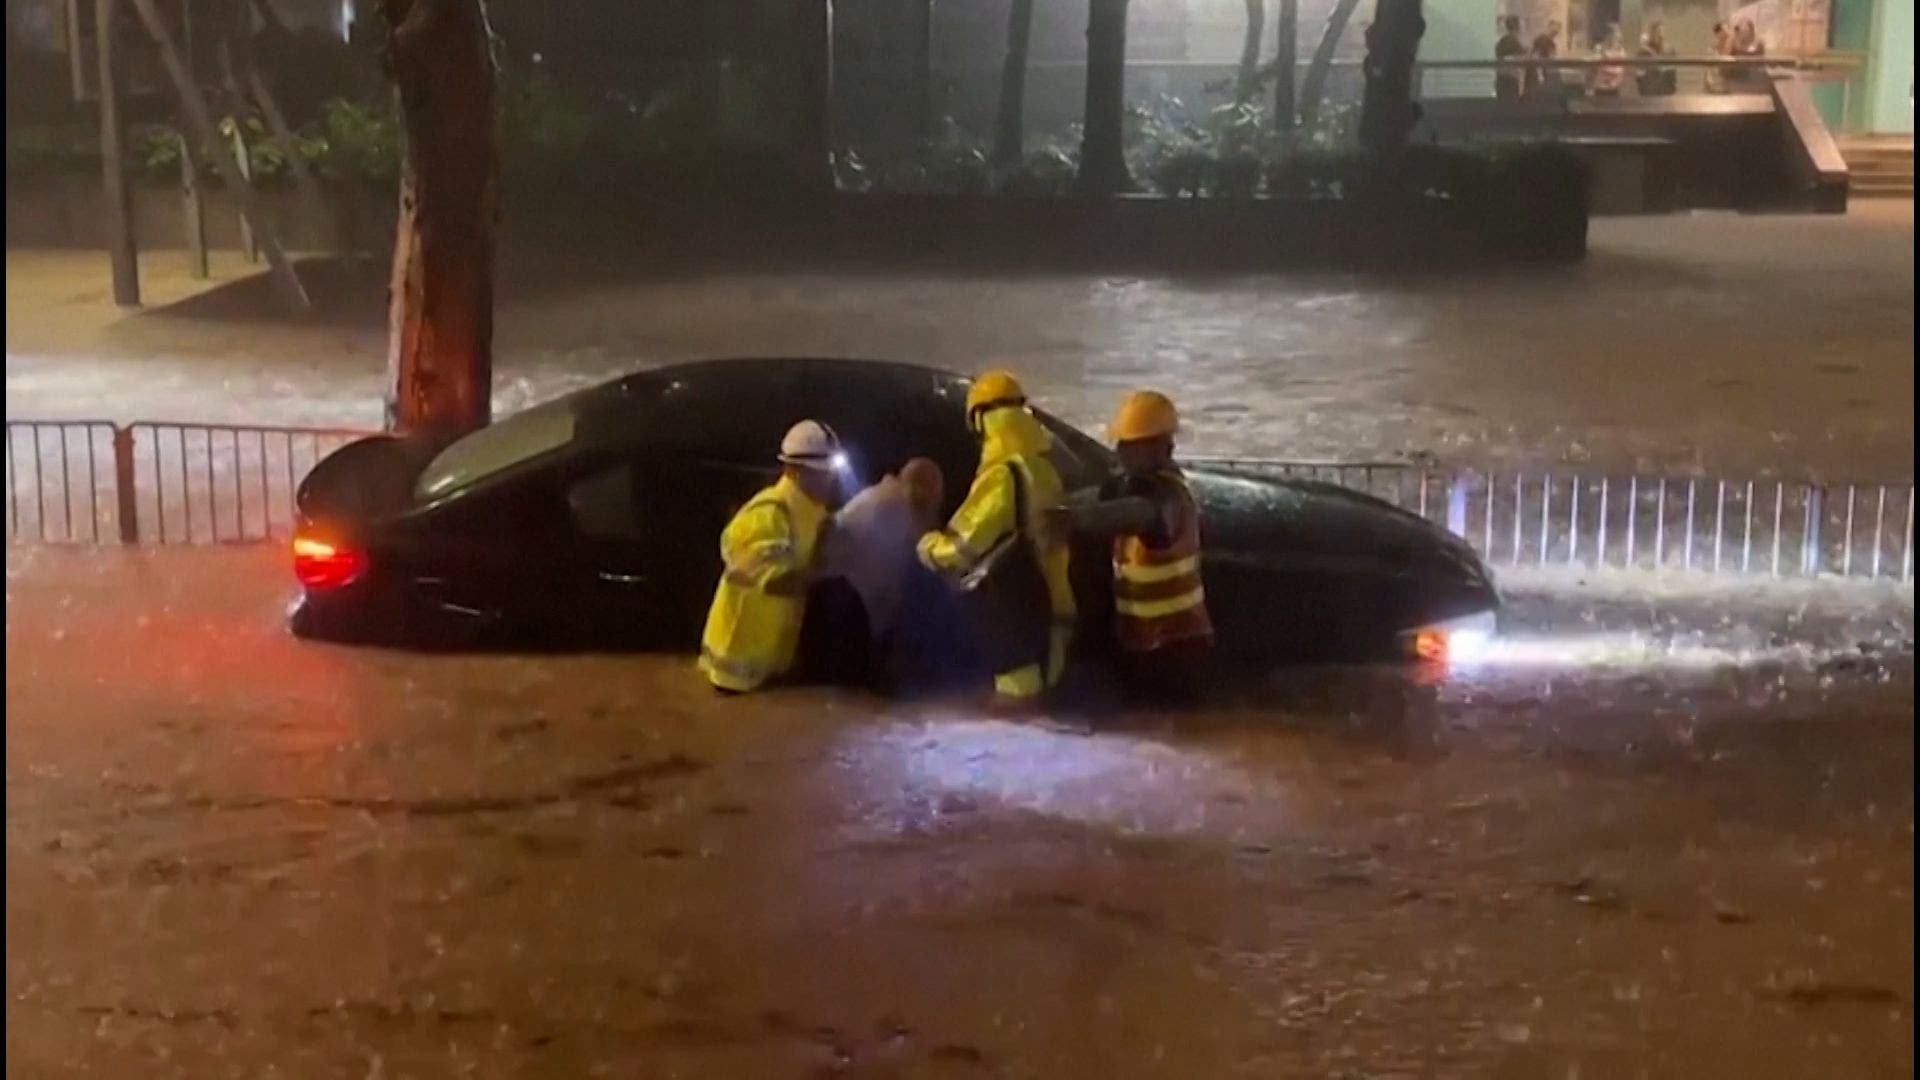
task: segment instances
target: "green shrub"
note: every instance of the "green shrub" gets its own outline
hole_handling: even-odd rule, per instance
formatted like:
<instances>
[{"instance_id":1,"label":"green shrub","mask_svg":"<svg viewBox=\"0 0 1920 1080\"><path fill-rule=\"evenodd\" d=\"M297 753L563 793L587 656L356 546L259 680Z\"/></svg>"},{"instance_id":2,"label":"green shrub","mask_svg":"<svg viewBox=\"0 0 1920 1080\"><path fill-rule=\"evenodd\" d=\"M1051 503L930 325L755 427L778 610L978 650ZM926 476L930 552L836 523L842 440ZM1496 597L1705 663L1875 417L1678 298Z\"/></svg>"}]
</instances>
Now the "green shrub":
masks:
<instances>
[{"instance_id":1,"label":"green shrub","mask_svg":"<svg viewBox=\"0 0 1920 1080\"><path fill-rule=\"evenodd\" d=\"M400 127L389 97L373 105L347 99L334 98L322 106L318 140L321 145L317 166L322 175L333 179L371 186L390 187L397 184L402 158Z\"/></svg>"},{"instance_id":2,"label":"green shrub","mask_svg":"<svg viewBox=\"0 0 1920 1080\"><path fill-rule=\"evenodd\" d=\"M1030 197L1063 197L1073 193L1078 167L1077 148L1072 150L1056 145L1050 145L1030 153L1020 163L1003 171L997 179L997 189L1005 194Z\"/></svg>"}]
</instances>

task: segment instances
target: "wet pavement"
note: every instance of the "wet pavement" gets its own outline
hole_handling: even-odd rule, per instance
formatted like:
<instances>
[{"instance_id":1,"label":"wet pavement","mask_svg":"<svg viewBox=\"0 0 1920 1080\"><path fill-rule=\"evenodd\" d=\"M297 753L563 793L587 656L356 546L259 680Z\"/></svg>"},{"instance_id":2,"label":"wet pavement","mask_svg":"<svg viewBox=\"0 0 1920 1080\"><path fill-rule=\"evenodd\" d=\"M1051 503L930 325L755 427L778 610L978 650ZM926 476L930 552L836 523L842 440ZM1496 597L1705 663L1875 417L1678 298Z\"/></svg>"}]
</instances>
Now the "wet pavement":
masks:
<instances>
[{"instance_id":1,"label":"wet pavement","mask_svg":"<svg viewBox=\"0 0 1920 1080\"><path fill-rule=\"evenodd\" d=\"M676 273L657 265L534 264L507 247L499 319L497 402L508 411L626 370L679 359L728 354L875 356L970 370L997 356L1026 373L1037 397L1073 422L1097 428L1122 392L1144 382L1177 393L1193 452L1342 459L1428 453L1454 465L1595 468L1874 481L1910 478L1913 458L1913 204L1883 200L1838 218L1701 215L1595 221L1592 258L1581 267L1390 278L1343 274L1147 278L1065 274L974 275L872 270ZM96 254L8 252L7 416L378 425L384 350L381 269L312 284L341 308L307 325L266 322L272 309L207 303L125 320L105 304L105 271ZM175 255L151 253L156 295L181 292Z\"/></svg>"},{"instance_id":2,"label":"wet pavement","mask_svg":"<svg viewBox=\"0 0 1920 1080\"><path fill-rule=\"evenodd\" d=\"M716 704L681 657L429 657L296 644L280 630L285 574L274 550L121 552L7 551L7 1063L9 1076L980 1076L1867 1077L1911 1075L1913 959L1912 593L1751 584L1650 593L1642 583L1503 576L1512 616L1493 650L1440 683L1376 671L1272 672L1203 713L1004 723L963 702L905 707L818 689ZM498 407L509 410L634 367L713 354L859 354L970 368L995 355L1029 372L1038 397L1089 427L1136 381L1176 389L1196 452L1347 458L1430 453L1452 462L1905 480L1914 460L1911 202L1869 205L1841 219L1690 217L1596 222L1593 259L1576 269L1395 280L1314 274L1208 279L757 271L704 277L507 264L500 316ZM117 316L96 255L8 252L7 416L373 425L380 417L380 275L348 279L343 309L298 326L229 310ZM195 291L155 271L154 297Z\"/></svg>"},{"instance_id":3,"label":"wet pavement","mask_svg":"<svg viewBox=\"0 0 1920 1080\"><path fill-rule=\"evenodd\" d=\"M1910 1075L1913 1056L1912 594L1813 588L1678 595L1623 587L1570 602L1555 581L1518 579L1502 646L1444 683L1362 671L1277 673L1205 714L1014 724L957 703L898 707L846 692L802 691L716 703L681 657L431 657L296 644L279 629L283 574L274 551L66 552L12 548L7 567L7 1063L9 1076L991 1076L1886 1077Z\"/></svg>"}]
</instances>

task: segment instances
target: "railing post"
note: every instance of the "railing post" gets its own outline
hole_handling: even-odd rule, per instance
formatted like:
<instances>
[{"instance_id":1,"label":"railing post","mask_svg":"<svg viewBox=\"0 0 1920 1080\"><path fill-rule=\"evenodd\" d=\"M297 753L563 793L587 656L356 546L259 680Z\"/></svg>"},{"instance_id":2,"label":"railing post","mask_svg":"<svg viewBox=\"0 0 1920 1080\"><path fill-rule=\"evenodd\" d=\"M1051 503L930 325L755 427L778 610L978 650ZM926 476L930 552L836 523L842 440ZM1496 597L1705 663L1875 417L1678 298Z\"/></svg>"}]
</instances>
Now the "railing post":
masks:
<instances>
[{"instance_id":1,"label":"railing post","mask_svg":"<svg viewBox=\"0 0 1920 1080\"><path fill-rule=\"evenodd\" d=\"M139 541L135 484L134 444L131 429L115 424L112 428L114 468L118 520L120 539L124 545L137 545Z\"/></svg>"},{"instance_id":2,"label":"railing post","mask_svg":"<svg viewBox=\"0 0 1920 1080\"><path fill-rule=\"evenodd\" d=\"M1817 485L1810 485L1807 490L1802 556L1803 567L1802 574L1807 577L1817 577L1822 568L1822 546L1821 535L1824 518L1824 488Z\"/></svg>"}]
</instances>

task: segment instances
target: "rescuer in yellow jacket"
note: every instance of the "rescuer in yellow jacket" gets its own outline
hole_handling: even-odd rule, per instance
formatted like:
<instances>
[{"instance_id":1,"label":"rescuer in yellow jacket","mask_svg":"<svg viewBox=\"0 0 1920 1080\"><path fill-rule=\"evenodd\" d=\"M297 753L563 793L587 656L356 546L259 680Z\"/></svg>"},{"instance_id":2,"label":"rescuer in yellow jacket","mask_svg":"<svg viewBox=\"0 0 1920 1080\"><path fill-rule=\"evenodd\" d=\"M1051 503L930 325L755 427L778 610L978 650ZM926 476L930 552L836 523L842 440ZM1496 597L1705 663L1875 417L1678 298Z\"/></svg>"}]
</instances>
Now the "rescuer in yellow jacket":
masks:
<instances>
[{"instance_id":1,"label":"rescuer in yellow jacket","mask_svg":"<svg viewBox=\"0 0 1920 1080\"><path fill-rule=\"evenodd\" d=\"M1009 704L1032 704L1057 683L1064 669L1075 616L1066 537L1047 526L1048 517L1064 501L1063 483L1046 455L1052 440L1027 407L1026 395L1017 380L1006 371L990 371L972 384L966 401L968 426L982 442L979 466L967 496L945 528L924 534L917 549L923 565L961 582L979 601L975 608L983 615L983 649L993 668L996 697Z\"/></svg>"},{"instance_id":2,"label":"rescuer in yellow jacket","mask_svg":"<svg viewBox=\"0 0 1920 1080\"><path fill-rule=\"evenodd\" d=\"M788 672L794 664L817 553L844 460L836 435L824 425L808 419L792 426L781 444L782 475L777 482L756 494L738 511L722 533L720 545L724 568L704 629L698 667L716 689L725 693L747 693Z\"/></svg>"}]
</instances>

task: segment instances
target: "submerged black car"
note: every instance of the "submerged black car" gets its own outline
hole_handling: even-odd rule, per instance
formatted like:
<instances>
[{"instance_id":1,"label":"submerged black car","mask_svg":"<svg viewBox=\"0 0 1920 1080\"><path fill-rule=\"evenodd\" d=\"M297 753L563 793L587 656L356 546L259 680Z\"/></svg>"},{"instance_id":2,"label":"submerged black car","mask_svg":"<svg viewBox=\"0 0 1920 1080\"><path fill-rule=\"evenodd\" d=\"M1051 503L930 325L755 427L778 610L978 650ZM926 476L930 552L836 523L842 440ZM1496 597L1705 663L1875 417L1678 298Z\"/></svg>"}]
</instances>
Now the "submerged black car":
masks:
<instances>
[{"instance_id":1,"label":"submerged black car","mask_svg":"<svg viewBox=\"0 0 1920 1080\"><path fill-rule=\"evenodd\" d=\"M827 359L740 359L691 363L635 374L534 407L439 449L383 435L356 442L321 461L300 486L293 567L304 590L291 616L294 632L310 638L417 646L480 645L598 649L695 649L720 568L718 536L735 509L775 475L774 451L789 424L809 416L839 432L858 482L870 482L916 455L934 458L947 474L950 505L962 499L979 453L963 419L967 378L907 364ZM1498 603L1490 575L1465 543L1416 515L1335 485L1193 470L1188 474L1204 513L1204 579L1221 655L1258 662L1405 657L1425 631L1492 614ZM1098 487L1117 467L1106 447L1040 411L1054 438L1053 459L1070 493ZM1110 570L1105 546L1089 543L1074 553L1085 643L1108 641Z\"/></svg>"}]
</instances>

